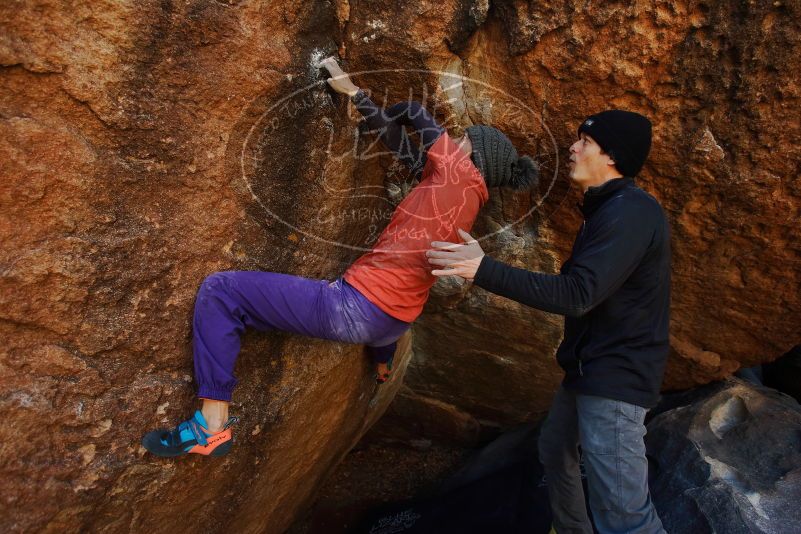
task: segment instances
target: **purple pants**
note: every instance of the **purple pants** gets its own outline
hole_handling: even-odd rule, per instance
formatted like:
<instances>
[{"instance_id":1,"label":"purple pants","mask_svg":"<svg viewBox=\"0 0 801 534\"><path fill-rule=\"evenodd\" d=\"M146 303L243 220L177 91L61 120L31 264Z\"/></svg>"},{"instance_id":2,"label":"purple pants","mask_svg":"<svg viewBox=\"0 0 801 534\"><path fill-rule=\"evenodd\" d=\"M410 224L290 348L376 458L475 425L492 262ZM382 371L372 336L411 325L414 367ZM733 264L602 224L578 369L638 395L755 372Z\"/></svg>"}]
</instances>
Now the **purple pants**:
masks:
<instances>
[{"instance_id":1,"label":"purple pants","mask_svg":"<svg viewBox=\"0 0 801 534\"><path fill-rule=\"evenodd\" d=\"M195 374L199 397L230 402L237 381L233 374L240 347L240 337L247 327L263 331L280 330L317 338L350 343L365 344L374 361L385 362L394 354L397 340L411 325L388 315L341 278L332 282L270 272L252 271L229 271L215 273L207 277L201 285L196 298L193 325L193 343Z\"/></svg>"}]
</instances>

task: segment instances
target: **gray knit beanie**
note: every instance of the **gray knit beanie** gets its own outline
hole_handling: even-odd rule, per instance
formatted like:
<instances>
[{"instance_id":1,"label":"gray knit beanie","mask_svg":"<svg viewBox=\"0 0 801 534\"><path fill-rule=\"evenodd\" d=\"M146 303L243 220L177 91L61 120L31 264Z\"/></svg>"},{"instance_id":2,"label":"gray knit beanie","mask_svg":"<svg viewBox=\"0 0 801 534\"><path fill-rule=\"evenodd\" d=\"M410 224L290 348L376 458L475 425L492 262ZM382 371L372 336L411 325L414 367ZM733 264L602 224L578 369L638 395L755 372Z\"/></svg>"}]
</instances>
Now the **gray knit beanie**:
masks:
<instances>
[{"instance_id":1,"label":"gray knit beanie","mask_svg":"<svg viewBox=\"0 0 801 534\"><path fill-rule=\"evenodd\" d=\"M488 187L505 186L520 189L537 186L539 166L528 156L518 157L517 151L508 137L496 128L484 125L475 125L467 128L466 131L472 144L472 160L483 176Z\"/></svg>"}]
</instances>

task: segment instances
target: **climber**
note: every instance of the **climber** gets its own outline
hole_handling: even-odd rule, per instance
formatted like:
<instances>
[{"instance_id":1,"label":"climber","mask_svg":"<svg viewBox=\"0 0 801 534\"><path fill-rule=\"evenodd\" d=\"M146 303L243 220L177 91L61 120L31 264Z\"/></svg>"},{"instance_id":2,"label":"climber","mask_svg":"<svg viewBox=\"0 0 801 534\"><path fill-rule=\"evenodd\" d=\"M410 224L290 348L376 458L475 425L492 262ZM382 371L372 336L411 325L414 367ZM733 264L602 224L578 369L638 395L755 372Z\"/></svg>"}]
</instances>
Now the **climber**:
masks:
<instances>
[{"instance_id":1,"label":"climber","mask_svg":"<svg viewBox=\"0 0 801 534\"><path fill-rule=\"evenodd\" d=\"M479 287L535 308L565 316L564 336L555 357L566 373L540 433L539 452L546 476L556 532L592 534L594 530L587 513L579 468L579 444L585 462L591 511L597 529L600 534L630 532L645 534L665 532L648 493L648 470L644 442L646 412L657 403L667 358L670 296L670 240L668 223L661 207L653 197L636 186L633 180L646 160L651 144L651 122L641 114L611 109L588 117L578 128L579 139L570 147L570 177L584 192L581 210L585 219L569 257L556 276L508 266L484 254L479 244L467 234L463 243L435 242L427 253L435 276L455 275L474 282Z\"/></svg>"},{"instance_id":2,"label":"climber","mask_svg":"<svg viewBox=\"0 0 801 534\"><path fill-rule=\"evenodd\" d=\"M452 138L417 101L402 102L382 110L344 73L332 57L319 63L332 76L326 80L334 91L348 96L372 131L378 131L381 140L421 181L401 202L371 251L363 255L339 278L330 282L271 272L237 271L213 273L202 282L196 298L193 325L193 346L195 374L202 406L191 418L170 429L149 431L142 439L142 446L158 456L177 456L190 453L215 456L225 455L232 447L231 425L238 419L227 414L236 380L233 373L240 346L240 336L248 326L263 331L275 329L323 339L365 344L376 366L378 384L388 380L397 341L421 312L436 277L430 274L425 254L431 239L456 239L466 229L470 230L480 207L488 200L488 186L531 187L537 182L538 166L529 156L519 157L510 140L497 129L482 125L469 126L459 138ZM421 151L410 139L407 125L419 134Z\"/></svg>"}]
</instances>

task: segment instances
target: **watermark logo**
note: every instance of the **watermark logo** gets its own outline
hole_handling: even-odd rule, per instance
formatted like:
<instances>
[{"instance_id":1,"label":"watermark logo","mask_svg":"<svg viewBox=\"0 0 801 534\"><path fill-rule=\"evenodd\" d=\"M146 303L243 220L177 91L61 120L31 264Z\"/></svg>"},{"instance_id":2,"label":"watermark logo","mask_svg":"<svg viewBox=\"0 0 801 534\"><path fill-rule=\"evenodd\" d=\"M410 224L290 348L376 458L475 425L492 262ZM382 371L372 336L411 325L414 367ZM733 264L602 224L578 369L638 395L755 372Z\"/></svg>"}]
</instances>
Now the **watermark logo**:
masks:
<instances>
[{"instance_id":1,"label":"watermark logo","mask_svg":"<svg viewBox=\"0 0 801 534\"><path fill-rule=\"evenodd\" d=\"M497 127L515 142L519 155L529 155L540 164L540 185L527 211L501 227L476 237L481 242L521 222L542 207L557 182L559 163L557 144L541 115L518 98L483 81L451 72L410 69L387 69L349 73L355 79L430 79L433 74L439 81L433 94L426 85L406 88L407 97L399 102L389 102L387 91L377 87L367 93L390 126L371 128L377 122L359 112L367 107L349 103L346 111L328 87L324 77L282 96L259 102L260 113L251 115L237 151L238 171L243 184L266 217L287 227L291 239L309 238L364 253L382 247L395 252L417 253L426 249L432 240L453 240L457 227L470 228L476 215L483 185L474 161L453 142L440 141L439 127L458 138L470 124L484 124ZM414 127L422 123L419 113L436 118L435 126L419 130ZM291 199L296 197L316 199L299 207ZM304 195L294 195L294 188L304 188ZM348 232L332 232L344 228L354 228Z\"/></svg>"},{"instance_id":2,"label":"watermark logo","mask_svg":"<svg viewBox=\"0 0 801 534\"><path fill-rule=\"evenodd\" d=\"M394 514L390 516L381 518L378 522L371 527L370 534L392 534L405 531L413 527L418 520L423 516L412 509L407 509Z\"/></svg>"}]
</instances>

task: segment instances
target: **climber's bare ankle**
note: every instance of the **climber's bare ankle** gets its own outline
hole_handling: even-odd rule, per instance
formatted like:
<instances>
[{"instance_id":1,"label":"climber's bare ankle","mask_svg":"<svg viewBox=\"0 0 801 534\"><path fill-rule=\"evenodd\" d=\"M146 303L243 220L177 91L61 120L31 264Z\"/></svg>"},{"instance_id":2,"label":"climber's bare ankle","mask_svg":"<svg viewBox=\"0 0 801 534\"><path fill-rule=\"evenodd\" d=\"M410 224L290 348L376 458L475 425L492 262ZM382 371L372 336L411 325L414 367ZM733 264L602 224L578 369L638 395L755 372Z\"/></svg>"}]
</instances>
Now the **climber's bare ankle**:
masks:
<instances>
[{"instance_id":1,"label":"climber's bare ankle","mask_svg":"<svg viewBox=\"0 0 801 534\"><path fill-rule=\"evenodd\" d=\"M206 422L208 430L213 433L221 431L228 420L228 402L209 399L203 399L203 405L201 411Z\"/></svg>"}]
</instances>

